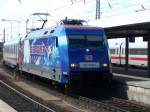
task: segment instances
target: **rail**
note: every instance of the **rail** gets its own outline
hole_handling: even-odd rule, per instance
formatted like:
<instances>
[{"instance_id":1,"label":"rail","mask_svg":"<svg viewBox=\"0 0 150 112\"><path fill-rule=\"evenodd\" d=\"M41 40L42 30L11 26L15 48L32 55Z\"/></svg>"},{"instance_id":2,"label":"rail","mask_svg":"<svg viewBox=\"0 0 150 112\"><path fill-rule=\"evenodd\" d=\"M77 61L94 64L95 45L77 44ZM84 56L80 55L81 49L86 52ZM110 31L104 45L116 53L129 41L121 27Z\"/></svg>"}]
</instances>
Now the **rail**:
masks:
<instances>
[{"instance_id":1,"label":"rail","mask_svg":"<svg viewBox=\"0 0 150 112\"><path fill-rule=\"evenodd\" d=\"M84 97L80 96L79 95L79 100L82 101L86 102L87 106L87 108L90 108L92 104L93 105L95 106L95 110L103 109L110 112L150 112L150 107L143 105L138 104L131 101L126 100L113 97L112 96L112 100L108 101L99 101Z\"/></svg>"},{"instance_id":2,"label":"rail","mask_svg":"<svg viewBox=\"0 0 150 112\"><path fill-rule=\"evenodd\" d=\"M37 110L41 110L45 112L56 112L56 111L50 108L49 107L42 104L36 101L22 93L18 91L4 82L1 80L0 79L0 84L5 86L6 87L10 90L14 92L14 94L17 94L25 99L34 105L34 108L35 106Z\"/></svg>"},{"instance_id":3,"label":"rail","mask_svg":"<svg viewBox=\"0 0 150 112\"><path fill-rule=\"evenodd\" d=\"M109 105L105 103L94 100L92 100L92 99L80 96L79 95L79 100L82 101L86 102L87 103L87 107L91 107L91 104L96 106L95 109L95 110L102 109L103 109L110 112L128 112L128 111L121 109L115 106Z\"/></svg>"}]
</instances>

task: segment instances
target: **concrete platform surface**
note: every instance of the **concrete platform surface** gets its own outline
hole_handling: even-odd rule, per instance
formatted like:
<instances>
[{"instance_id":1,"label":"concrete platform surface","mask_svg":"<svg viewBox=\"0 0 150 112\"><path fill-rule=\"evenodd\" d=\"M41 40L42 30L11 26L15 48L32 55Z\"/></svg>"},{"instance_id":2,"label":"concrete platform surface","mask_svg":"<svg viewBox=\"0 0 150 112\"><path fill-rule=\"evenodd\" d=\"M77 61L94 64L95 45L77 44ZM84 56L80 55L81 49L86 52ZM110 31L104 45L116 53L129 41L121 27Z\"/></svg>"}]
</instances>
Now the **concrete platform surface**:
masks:
<instances>
[{"instance_id":1,"label":"concrete platform surface","mask_svg":"<svg viewBox=\"0 0 150 112\"><path fill-rule=\"evenodd\" d=\"M135 86L147 89L150 89L150 81L134 81L130 82L127 82L128 86L129 85Z\"/></svg>"},{"instance_id":2,"label":"concrete platform surface","mask_svg":"<svg viewBox=\"0 0 150 112\"><path fill-rule=\"evenodd\" d=\"M10 106L2 100L0 98L0 112L18 112Z\"/></svg>"},{"instance_id":3,"label":"concrete platform surface","mask_svg":"<svg viewBox=\"0 0 150 112\"><path fill-rule=\"evenodd\" d=\"M61 99L57 97L56 97L53 95L49 93L39 89L40 88L37 88L33 85L28 84L24 82L14 82L16 85L22 88L27 91L29 91L36 96L41 98L42 99L46 101L58 101L59 100L60 102Z\"/></svg>"},{"instance_id":4,"label":"concrete platform surface","mask_svg":"<svg viewBox=\"0 0 150 112\"><path fill-rule=\"evenodd\" d=\"M150 78L147 78L132 76L120 74L114 74L114 81L115 79L117 81L122 83L119 83L123 86L119 86L123 89L120 91L124 91L122 93L127 95L128 99L131 100L132 100L143 103L150 105Z\"/></svg>"}]
</instances>

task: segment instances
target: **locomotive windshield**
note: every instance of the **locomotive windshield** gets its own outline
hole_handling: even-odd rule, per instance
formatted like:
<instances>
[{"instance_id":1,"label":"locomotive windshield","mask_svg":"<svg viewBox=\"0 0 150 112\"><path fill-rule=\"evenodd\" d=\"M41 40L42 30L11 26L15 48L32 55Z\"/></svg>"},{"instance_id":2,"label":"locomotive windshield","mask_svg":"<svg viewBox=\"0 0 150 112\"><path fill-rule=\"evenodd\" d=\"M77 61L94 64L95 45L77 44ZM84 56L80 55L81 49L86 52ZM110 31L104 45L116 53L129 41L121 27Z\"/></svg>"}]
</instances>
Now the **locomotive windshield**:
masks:
<instances>
[{"instance_id":1,"label":"locomotive windshield","mask_svg":"<svg viewBox=\"0 0 150 112\"><path fill-rule=\"evenodd\" d=\"M103 42L102 37L101 39L99 35L70 35L68 36L69 46L72 47L103 47Z\"/></svg>"}]
</instances>

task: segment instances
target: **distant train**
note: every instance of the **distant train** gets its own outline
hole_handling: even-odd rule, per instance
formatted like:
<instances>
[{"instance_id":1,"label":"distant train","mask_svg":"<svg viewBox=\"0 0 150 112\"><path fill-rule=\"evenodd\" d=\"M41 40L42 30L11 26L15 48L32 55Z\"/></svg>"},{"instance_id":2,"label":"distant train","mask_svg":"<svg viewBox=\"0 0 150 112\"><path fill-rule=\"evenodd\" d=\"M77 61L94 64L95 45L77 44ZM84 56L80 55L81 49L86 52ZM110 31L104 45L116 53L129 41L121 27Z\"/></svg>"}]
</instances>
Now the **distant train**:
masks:
<instances>
[{"instance_id":1,"label":"distant train","mask_svg":"<svg viewBox=\"0 0 150 112\"><path fill-rule=\"evenodd\" d=\"M4 63L14 68L18 68L21 71L27 72L42 77L49 79L63 85L68 85L74 82L78 83L79 80L84 82L91 81L96 82L94 81L100 82L103 77L111 81L112 77L110 59L108 49L108 43L103 29L98 27L94 27L83 25L81 20L63 20L63 23L53 28L48 28L32 31L23 39L18 39L4 43L3 53Z\"/></svg>"},{"instance_id":2,"label":"distant train","mask_svg":"<svg viewBox=\"0 0 150 112\"><path fill-rule=\"evenodd\" d=\"M148 55L147 57L148 53L147 46L147 42L143 42L142 38L140 38L138 37L136 42L132 43L129 43L129 59L128 57L129 65L132 66L143 67L147 67ZM125 65L125 40L121 39L111 39L107 42L109 42L110 49L111 59L111 63L114 64L121 65Z\"/></svg>"}]
</instances>

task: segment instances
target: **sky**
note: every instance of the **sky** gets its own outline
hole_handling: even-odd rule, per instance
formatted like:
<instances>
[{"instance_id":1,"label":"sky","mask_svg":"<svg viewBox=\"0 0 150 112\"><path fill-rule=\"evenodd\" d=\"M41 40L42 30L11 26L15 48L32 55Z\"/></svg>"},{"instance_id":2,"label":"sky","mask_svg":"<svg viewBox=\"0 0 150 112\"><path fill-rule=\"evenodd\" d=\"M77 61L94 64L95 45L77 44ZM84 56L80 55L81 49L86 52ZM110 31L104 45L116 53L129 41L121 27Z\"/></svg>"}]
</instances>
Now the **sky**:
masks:
<instances>
[{"instance_id":1,"label":"sky","mask_svg":"<svg viewBox=\"0 0 150 112\"><path fill-rule=\"evenodd\" d=\"M72 6L71 0L20 0L22 2L19 2L19 0L2 0L0 2L0 9L1 17L6 18L19 19L24 19L28 17L33 13L38 12L46 12L50 13L53 16L71 15L76 9L76 12L80 10L80 13L85 11L82 9L85 8L84 0L74 0L72 1L76 1ZM93 0L86 0L87 4L86 3L86 8L88 4L95 3L95 1ZM62 14L63 13L65 14Z\"/></svg>"},{"instance_id":2,"label":"sky","mask_svg":"<svg viewBox=\"0 0 150 112\"><path fill-rule=\"evenodd\" d=\"M70 18L83 19L88 21L93 20L95 19L96 1L97 0L20 0L20 3L19 0L0 0L0 15L1 13L0 20L0 40L2 39L3 35L3 29L7 30L6 31L6 35L7 39L14 38L18 36L18 34L21 34L21 36L25 34L25 23L27 19L30 19L29 27L33 27L36 23L32 21L39 19L40 18L36 17L31 16L32 14L36 12L45 13L49 13L50 15L48 18L49 20L47 25L45 26L49 27L54 23L58 22L60 19L64 19L66 17ZM150 8L149 0L100 0L101 6L101 18L103 18L133 12L145 10L149 10ZM14 21L1 21L2 19L12 20ZM73 1L73 5L72 3L71 1Z\"/></svg>"},{"instance_id":3,"label":"sky","mask_svg":"<svg viewBox=\"0 0 150 112\"><path fill-rule=\"evenodd\" d=\"M85 1L89 3L87 4L86 5L86 9L85 6L84 0L73 0L74 3L72 4L71 0L20 0L22 2L19 2L19 0L1 0L0 1L0 15L1 13L0 19L0 39L2 39L3 33L3 29L7 30L6 31L6 37L8 37L8 39L13 38L15 38L20 32L21 36L23 34L25 34L25 23L27 19L30 19L29 26L29 27L35 25L35 24L33 21L40 18L31 16L32 14L36 12L41 13L48 13L50 14L49 19L50 20L48 25L47 26L49 25L50 28L51 23L55 23L66 17L71 18L83 18L83 19L87 18L86 14L84 13L89 12L87 11L92 9L88 8L90 4L90 6L95 6L95 1L91 0L87 0ZM1 20L5 19L5 21L1 21ZM17 20L18 22L15 21ZM87 9L89 10L86 10Z\"/></svg>"}]
</instances>

